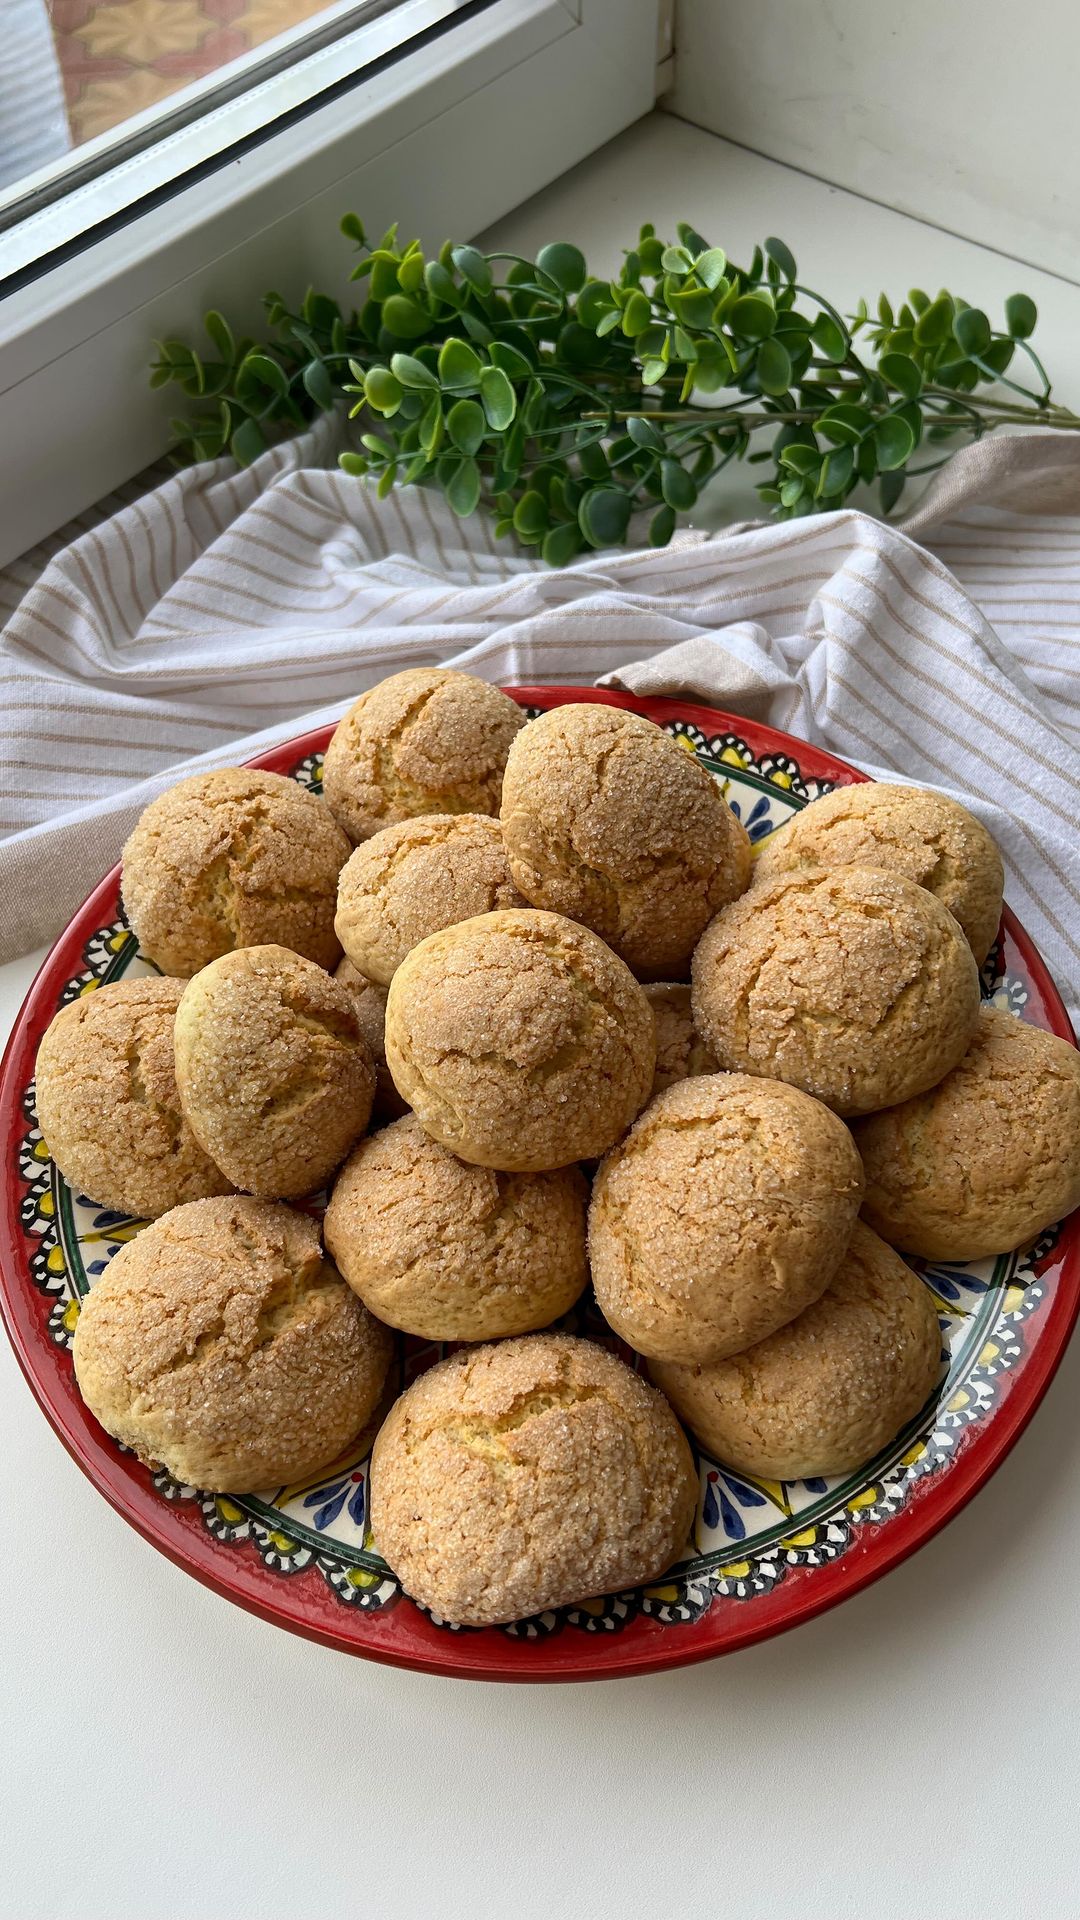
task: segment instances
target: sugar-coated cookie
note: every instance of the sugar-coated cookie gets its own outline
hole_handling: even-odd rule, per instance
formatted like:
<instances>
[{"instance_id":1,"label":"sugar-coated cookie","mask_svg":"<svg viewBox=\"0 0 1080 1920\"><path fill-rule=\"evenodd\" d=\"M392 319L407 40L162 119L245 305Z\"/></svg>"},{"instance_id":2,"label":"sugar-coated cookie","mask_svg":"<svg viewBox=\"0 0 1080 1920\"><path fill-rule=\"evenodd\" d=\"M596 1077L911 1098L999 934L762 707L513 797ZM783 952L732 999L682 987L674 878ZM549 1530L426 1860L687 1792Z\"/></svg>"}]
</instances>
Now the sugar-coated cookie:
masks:
<instances>
[{"instance_id":1,"label":"sugar-coated cookie","mask_svg":"<svg viewBox=\"0 0 1080 1920\"><path fill-rule=\"evenodd\" d=\"M269 1198L301 1197L322 1186L366 1127L372 1111L376 1075L349 991L322 969L283 948L265 945L228 954L201 971L186 987L176 1015L175 1048L177 1083L184 1113L197 1140L238 1188Z\"/></svg>"},{"instance_id":2,"label":"sugar-coated cookie","mask_svg":"<svg viewBox=\"0 0 1080 1920\"><path fill-rule=\"evenodd\" d=\"M979 966L984 961L996 935L1001 914L1004 873L1000 853L989 831L959 802L929 790L895 784L867 782L841 786L811 802L762 842L755 864L754 884L789 872L851 864L899 873L931 891L961 924Z\"/></svg>"},{"instance_id":3,"label":"sugar-coated cookie","mask_svg":"<svg viewBox=\"0 0 1080 1920\"><path fill-rule=\"evenodd\" d=\"M118 1252L83 1302L74 1338L74 1370L84 1399L105 1430L151 1466L163 1465L180 1482L222 1492L248 1492L301 1479L330 1463L367 1425L379 1400L391 1356L391 1336L362 1305L322 1255L316 1223L282 1205L234 1196L191 1202L161 1218Z\"/></svg>"},{"instance_id":4,"label":"sugar-coated cookie","mask_svg":"<svg viewBox=\"0 0 1080 1920\"><path fill-rule=\"evenodd\" d=\"M187 978L222 954L251 945L279 943L324 966L333 966L341 954L333 928L338 874L349 853L349 844L323 801L291 779L256 769L238 768L191 776L148 805L123 849L123 904L143 952L165 973Z\"/></svg>"},{"instance_id":5,"label":"sugar-coated cookie","mask_svg":"<svg viewBox=\"0 0 1080 1920\"><path fill-rule=\"evenodd\" d=\"M413 949L394 975L387 1002L386 1052L395 1085L429 1132L462 1159L506 1171L543 1171L599 1156L621 1136L646 1100L655 1068L655 1023L643 991L621 960L590 930L556 914L510 910L477 917L430 936Z\"/></svg>"},{"instance_id":6,"label":"sugar-coated cookie","mask_svg":"<svg viewBox=\"0 0 1080 1920\"><path fill-rule=\"evenodd\" d=\"M680 1081L652 1099L623 1142L605 1157L594 1181L589 1214L589 1253L596 1299L613 1329L636 1350L651 1357L687 1363L716 1361L757 1342L800 1313L826 1290L846 1251L863 1193L863 1171L850 1134L841 1119L815 1099L779 1081L719 1073Z\"/></svg>"},{"instance_id":7,"label":"sugar-coated cookie","mask_svg":"<svg viewBox=\"0 0 1080 1920\"><path fill-rule=\"evenodd\" d=\"M152 977L103 984L58 1011L39 1045L36 1070L37 1117L49 1153L68 1181L98 1206L140 1218L153 1218L186 1201L230 1192L231 1183L199 1145L182 1113L175 1079L173 1034L175 1015L186 983L176 979Z\"/></svg>"},{"instance_id":8,"label":"sugar-coated cookie","mask_svg":"<svg viewBox=\"0 0 1080 1920\"><path fill-rule=\"evenodd\" d=\"M496 687L473 676L444 668L413 668L384 679L360 697L339 723L324 756L324 787L327 803L354 844L396 822L426 813L498 813L506 757L515 734L526 724L523 710Z\"/></svg>"},{"instance_id":9,"label":"sugar-coated cookie","mask_svg":"<svg viewBox=\"0 0 1080 1920\"><path fill-rule=\"evenodd\" d=\"M406 954L429 934L482 913L527 905L512 883L499 823L489 816L476 814L426 815L385 828L357 847L340 875L335 930L348 958L362 974L386 986Z\"/></svg>"},{"instance_id":10,"label":"sugar-coated cookie","mask_svg":"<svg viewBox=\"0 0 1080 1920\"><path fill-rule=\"evenodd\" d=\"M409 1594L445 1620L469 1626L506 1622L660 1577L688 1542L699 1485L690 1449L666 1401L620 1360L591 1342L561 1334L537 1334L458 1352L420 1377L397 1401L377 1437L371 1465L371 1522L376 1545Z\"/></svg>"},{"instance_id":11,"label":"sugar-coated cookie","mask_svg":"<svg viewBox=\"0 0 1080 1920\"><path fill-rule=\"evenodd\" d=\"M895 1104L937 1083L961 1058L974 1032L981 997L975 960L957 921L933 894L901 875L847 865L823 872L795 873L764 882L715 917L694 954L692 1001L695 1025L722 1067L785 1080L811 1094L844 1116L865 1113Z\"/></svg>"},{"instance_id":12,"label":"sugar-coated cookie","mask_svg":"<svg viewBox=\"0 0 1080 1920\"><path fill-rule=\"evenodd\" d=\"M545 1327L571 1308L586 1284L585 1219L587 1184L576 1166L543 1173L506 1173L463 1162L427 1134L411 1114L358 1144L337 1176L324 1223L325 1242L344 1277L373 1312L385 1323L431 1341L484 1341Z\"/></svg>"},{"instance_id":13,"label":"sugar-coated cookie","mask_svg":"<svg viewBox=\"0 0 1080 1920\"><path fill-rule=\"evenodd\" d=\"M968 1261L1017 1249L1080 1205L1080 1053L1066 1041L1020 1020L1006 1010L984 1007L971 1045L957 1066L932 1090L857 1124L856 1138L868 1175L864 1216L880 1235L905 1251L931 1259Z\"/></svg>"},{"instance_id":14,"label":"sugar-coated cookie","mask_svg":"<svg viewBox=\"0 0 1080 1920\"><path fill-rule=\"evenodd\" d=\"M869 1462L922 1408L940 1377L940 1326L929 1289L890 1247L859 1221L841 1268L822 1297L794 1320L749 1350L712 1365L685 1366L654 1362L651 1375L709 1455L739 1472L770 1480L791 1480L851 1472Z\"/></svg>"},{"instance_id":15,"label":"sugar-coated cookie","mask_svg":"<svg viewBox=\"0 0 1080 1920\"><path fill-rule=\"evenodd\" d=\"M698 938L717 909L743 892L751 874L748 836L705 767L651 720L606 705L582 703L557 707L531 722L511 746L503 788L501 817L513 881L528 901L585 923L604 938L638 975L663 978L686 966Z\"/></svg>"}]
</instances>

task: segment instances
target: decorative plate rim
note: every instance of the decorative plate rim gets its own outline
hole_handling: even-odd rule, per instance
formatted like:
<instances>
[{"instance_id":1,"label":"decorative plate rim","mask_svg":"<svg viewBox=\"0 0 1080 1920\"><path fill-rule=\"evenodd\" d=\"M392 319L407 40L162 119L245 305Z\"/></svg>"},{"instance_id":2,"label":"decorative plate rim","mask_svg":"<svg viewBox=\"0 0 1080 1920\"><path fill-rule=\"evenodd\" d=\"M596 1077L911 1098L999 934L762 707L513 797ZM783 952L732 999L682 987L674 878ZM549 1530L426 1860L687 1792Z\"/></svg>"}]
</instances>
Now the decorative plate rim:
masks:
<instances>
[{"instance_id":1,"label":"decorative plate rim","mask_svg":"<svg viewBox=\"0 0 1080 1920\"><path fill-rule=\"evenodd\" d=\"M622 1677L680 1667L749 1645L808 1620L870 1584L931 1539L985 1484L1018 1440L1048 1389L1080 1311L1080 1214L1062 1229L1058 1283L1020 1364L1008 1372L990 1418L963 1430L943 1469L914 1480L903 1506L882 1525L863 1527L834 1561L794 1564L771 1591L756 1594L752 1606L727 1607L714 1600L696 1619L673 1627L640 1611L623 1633L512 1639L495 1634L447 1633L404 1598L383 1614L343 1608L333 1592L272 1573L258 1556L223 1548L204 1526L198 1502L164 1500L146 1470L115 1448L84 1407L70 1371L44 1336L41 1295L28 1274L17 1163L25 1092L32 1079L40 1015L53 1009L57 986L78 971L85 941L115 910L119 867L113 868L90 894L44 960L15 1019L0 1066L0 1117L6 1150L0 1242L0 1312L22 1372L41 1410L73 1459L119 1514L168 1559L214 1591L260 1617L332 1648L400 1667L459 1677L538 1682ZM640 697L614 690L552 685L507 688L521 705L547 707L582 701L614 705L660 721L681 720L705 734L732 733L759 757L780 756L814 779L845 785L868 777L834 755L763 724L682 697ZM1003 922L1038 993L1051 1029L1075 1045L1075 1036L1050 974L1026 932L1006 908ZM325 726L282 742L250 763L283 770L322 750L333 728Z\"/></svg>"}]
</instances>

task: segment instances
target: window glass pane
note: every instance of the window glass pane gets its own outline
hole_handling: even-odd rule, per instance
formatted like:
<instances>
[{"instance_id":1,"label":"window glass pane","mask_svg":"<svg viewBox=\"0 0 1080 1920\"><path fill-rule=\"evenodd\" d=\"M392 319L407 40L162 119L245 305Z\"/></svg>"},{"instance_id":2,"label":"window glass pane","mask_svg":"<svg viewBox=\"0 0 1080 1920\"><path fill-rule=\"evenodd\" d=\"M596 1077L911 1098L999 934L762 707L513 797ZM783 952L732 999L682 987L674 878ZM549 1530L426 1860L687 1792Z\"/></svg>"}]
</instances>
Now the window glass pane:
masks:
<instances>
[{"instance_id":1,"label":"window glass pane","mask_svg":"<svg viewBox=\"0 0 1080 1920\"><path fill-rule=\"evenodd\" d=\"M446 26L454 17L477 10L478 0L0 0L7 55L0 58L0 279L69 244L153 192L273 127L275 122Z\"/></svg>"}]
</instances>

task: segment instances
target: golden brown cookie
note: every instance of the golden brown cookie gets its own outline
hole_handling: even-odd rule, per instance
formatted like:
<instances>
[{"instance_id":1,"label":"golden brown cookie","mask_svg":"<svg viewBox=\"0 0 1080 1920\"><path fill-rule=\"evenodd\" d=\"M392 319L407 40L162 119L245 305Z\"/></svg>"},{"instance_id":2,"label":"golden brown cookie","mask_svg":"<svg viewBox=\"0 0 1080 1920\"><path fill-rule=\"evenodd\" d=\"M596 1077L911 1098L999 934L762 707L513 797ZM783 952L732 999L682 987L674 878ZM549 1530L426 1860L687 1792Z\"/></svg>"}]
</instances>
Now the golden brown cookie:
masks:
<instances>
[{"instance_id":1,"label":"golden brown cookie","mask_svg":"<svg viewBox=\"0 0 1080 1920\"><path fill-rule=\"evenodd\" d=\"M201 971L186 987L176 1015L175 1048L177 1082L183 1110L194 1135L236 1186L265 1197L300 1197L322 1186L369 1123L376 1073L348 990L312 963L281 947L263 946L228 954Z\"/></svg>"},{"instance_id":2,"label":"golden brown cookie","mask_svg":"<svg viewBox=\"0 0 1080 1920\"><path fill-rule=\"evenodd\" d=\"M411 1596L449 1622L473 1625L505 1622L658 1578L686 1545L697 1505L698 1480L689 1448L666 1401L619 1360L594 1343L561 1334L537 1334L457 1353L421 1376L394 1405L378 1436L371 1464L371 1519L376 1546Z\"/></svg>"},{"instance_id":3,"label":"golden brown cookie","mask_svg":"<svg viewBox=\"0 0 1080 1920\"><path fill-rule=\"evenodd\" d=\"M589 1214L589 1254L596 1300L615 1332L637 1351L654 1358L688 1363L716 1361L752 1345L798 1315L825 1291L846 1252L863 1193L863 1172L851 1135L833 1112L793 1087L744 1075L719 1073L678 1082L652 1100L622 1143L605 1158L594 1181Z\"/></svg>"},{"instance_id":4,"label":"golden brown cookie","mask_svg":"<svg viewBox=\"0 0 1080 1920\"><path fill-rule=\"evenodd\" d=\"M747 1351L711 1365L685 1366L656 1362L649 1371L710 1456L741 1473L770 1480L794 1480L849 1472L866 1464L919 1413L939 1379L941 1346L939 1326L930 1291L894 1251L859 1221L840 1270L823 1296L787 1325Z\"/></svg>"},{"instance_id":5,"label":"golden brown cookie","mask_svg":"<svg viewBox=\"0 0 1080 1920\"><path fill-rule=\"evenodd\" d=\"M328 804L353 843L359 843L390 824L427 813L498 813L505 761L513 738L526 721L515 701L487 682L450 669L414 668L386 678L360 697L339 723L324 757L324 790Z\"/></svg>"},{"instance_id":6,"label":"golden brown cookie","mask_svg":"<svg viewBox=\"0 0 1080 1920\"><path fill-rule=\"evenodd\" d=\"M846 1115L876 1111L931 1087L960 1060L978 1019L979 983L975 960L955 918L931 893L900 875L853 866L823 872L795 873L764 882L715 917L694 955L692 1001L695 1025L722 1067L785 1080Z\"/></svg>"},{"instance_id":7,"label":"golden brown cookie","mask_svg":"<svg viewBox=\"0 0 1080 1920\"><path fill-rule=\"evenodd\" d=\"M395 1087L386 1062L385 1047L385 1016L387 989L361 975L346 956L335 969L334 978L348 990L356 1012L361 1034L372 1057L376 1073L375 1113L381 1120L391 1120L399 1117L409 1110Z\"/></svg>"},{"instance_id":8,"label":"golden brown cookie","mask_svg":"<svg viewBox=\"0 0 1080 1920\"><path fill-rule=\"evenodd\" d=\"M748 836L704 766L658 726L640 716L601 704L572 704L553 709L533 721L514 741L506 765L501 816L513 881L528 901L582 922L602 936L636 973L661 978L685 966L701 933L717 909L743 892L751 874Z\"/></svg>"},{"instance_id":9,"label":"golden brown cookie","mask_svg":"<svg viewBox=\"0 0 1080 1920\"><path fill-rule=\"evenodd\" d=\"M338 1174L324 1220L325 1242L346 1280L382 1322L431 1341L484 1341L544 1328L571 1308L586 1284L585 1226L586 1184L577 1167L536 1174L506 1173L465 1163L431 1138L412 1114L359 1144Z\"/></svg>"},{"instance_id":10,"label":"golden brown cookie","mask_svg":"<svg viewBox=\"0 0 1080 1920\"><path fill-rule=\"evenodd\" d=\"M620 1137L646 1100L655 1067L655 1024L643 991L622 962L589 930L557 915L521 909L484 915L431 935L410 953L395 974L389 990L386 1021L387 1060L396 1085L429 1133L462 1159L507 1171L544 1171L600 1155Z\"/></svg>"},{"instance_id":11,"label":"golden brown cookie","mask_svg":"<svg viewBox=\"0 0 1080 1920\"><path fill-rule=\"evenodd\" d=\"M813 801L763 841L755 863L755 885L785 873L847 865L877 867L904 875L935 894L960 922L979 966L984 961L996 935L1001 914L1004 873L1000 853L989 831L960 803L929 790L886 783L846 784Z\"/></svg>"},{"instance_id":12,"label":"golden brown cookie","mask_svg":"<svg viewBox=\"0 0 1080 1920\"><path fill-rule=\"evenodd\" d=\"M693 1023L690 986L685 983L653 983L643 989L653 1011L656 1030L657 1057L652 1091L654 1095L683 1079L717 1071L717 1062L698 1034Z\"/></svg>"},{"instance_id":13,"label":"golden brown cookie","mask_svg":"<svg viewBox=\"0 0 1080 1920\"><path fill-rule=\"evenodd\" d=\"M197 1201L173 1210L120 1250L83 1302L74 1340L74 1369L83 1398L104 1429L150 1466L164 1465L178 1481L210 1490L243 1493L303 1479L332 1461L366 1426L379 1400L391 1353L391 1336L363 1307L322 1254L315 1222L282 1205L235 1196Z\"/></svg>"},{"instance_id":14,"label":"golden brown cookie","mask_svg":"<svg viewBox=\"0 0 1080 1920\"><path fill-rule=\"evenodd\" d=\"M905 1251L933 1259L965 1261L1008 1252L1023 1245L1080 1205L1080 1056L1074 1046L999 1009L984 1007L971 1045L958 1065L933 1089L858 1124L855 1135L867 1169L865 1216L876 1232Z\"/></svg>"},{"instance_id":15,"label":"golden brown cookie","mask_svg":"<svg viewBox=\"0 0 1080 1920\"><path fill-rule=\"evenodd\" d=\"M230 1182L199 1146L181 1111L174 1070L173 1025L185 982L153 977L101 985L59 1011L40 1042L36 1072L36 1102L39 1125L52 1158L70 1183L100 1207L142 1218L155 1217L184 1202L231 1191Z\"/></svg>"},{"instance_id":16,"label":"golden brown cookie","mask_svg":"<svg viewBox=\"0 0 1080 1920\"><path fill-rule=\"evenodd\" d=\"M163 972L187 978L221 955L245 946L279 943L328 968L341 956L333 928L338 875L350 848L324 802L289 778L255 769L239 768L192 776L163 794L146 808L123 850L122 888L125 911L142 950Z\"/></svg>"},{"instance_id":17,"label":"golden brown cookie","mask_svg":"<svg viewBox=\"0 0 1080 1920\"><path fill-rule=\"evenodd\" d=\"M527 905L512 883L499 823L489 816L476 814L433 814L387 827L356 848L340 875L335 930L346 954L360 972L386 986L406 954L429 934L482 913Z\"/></svg>"}]
</instances>

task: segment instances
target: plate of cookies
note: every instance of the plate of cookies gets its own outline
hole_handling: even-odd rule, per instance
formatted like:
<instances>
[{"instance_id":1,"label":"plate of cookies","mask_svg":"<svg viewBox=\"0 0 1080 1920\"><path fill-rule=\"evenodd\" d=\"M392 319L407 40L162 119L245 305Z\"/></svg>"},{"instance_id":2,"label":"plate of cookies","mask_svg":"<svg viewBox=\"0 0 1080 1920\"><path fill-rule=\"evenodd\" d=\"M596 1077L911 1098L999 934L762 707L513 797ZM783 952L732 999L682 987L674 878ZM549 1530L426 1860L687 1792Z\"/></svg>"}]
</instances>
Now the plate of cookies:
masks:
<instances>
[{"instance_id":1,"label":"plate of cookies","mask_svg":"<svg viewBox=\"0 0 1080 1920\"><path fill-rule=\"evenodd\" d=\"M980 1488L1025 1427L1064 1353L1080 1293L1080 1054L1048 969L1002 900L1002 861L987 830L958 803L909 785L877 784L814 746L693 702L560 687L499 688L450 669L410 669L365 692L342 721L239 767L189 778L155 800L46 961L17 1020L1 1069L5 1164L0 1296L12 1343L41 1409L103 1496L163 1554L234 1602L341 1651L459 1677L546 1680L626 1675L706 1658L787 1628L856 1591L923 1543Z\"/></svg>"}]
</instances>

